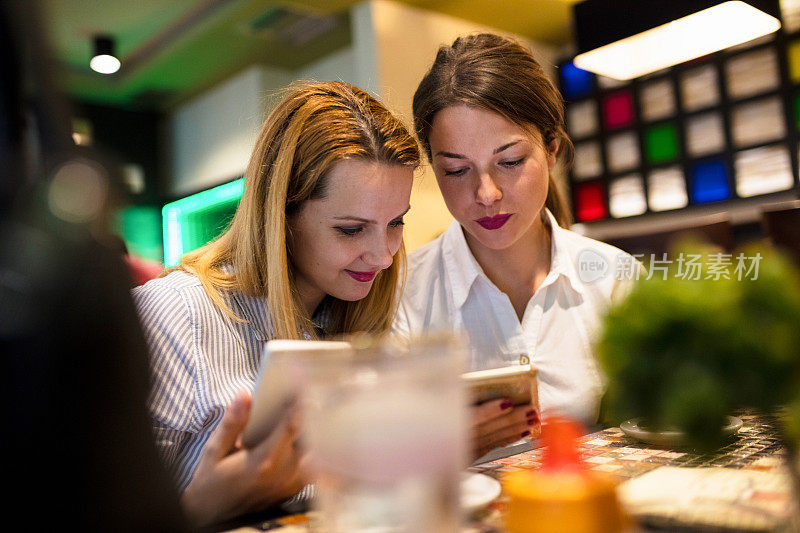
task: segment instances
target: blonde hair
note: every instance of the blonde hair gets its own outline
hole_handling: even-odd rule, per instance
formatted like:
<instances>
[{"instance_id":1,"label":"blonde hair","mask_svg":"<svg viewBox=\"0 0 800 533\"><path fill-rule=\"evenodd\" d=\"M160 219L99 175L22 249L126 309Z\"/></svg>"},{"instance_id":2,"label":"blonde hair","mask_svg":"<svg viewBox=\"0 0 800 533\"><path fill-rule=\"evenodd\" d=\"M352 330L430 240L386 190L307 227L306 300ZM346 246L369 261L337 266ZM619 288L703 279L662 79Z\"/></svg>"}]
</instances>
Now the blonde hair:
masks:
<instances>
[{"instance_id":1,"label":"blonde hair","mask_svg":"<svg viewBox=\"0 0 800 533\"><path fill-rule=\"evenodd\" d=\"M519 43L495 34L476 34L457 38L452 45L440 47L433 64L418 86L413 99L413 112L416 133L427 154L431 158L429 135L435 115L446 107L462 104L481 108L498 113L525 130L536 129L542 136L546 148L555 140L558 145L557 160L569 167L573 158L574 148L564 128L564 104L561 96L529 49ZM560 226L568 228L572 221L571 214L557 183L550 174L548 181L548 192L545 205L553 214Z\"/></svg>"},{"instance_id":2,"label":"blonde hair","mask_svg":"<svg viewBox=\"0 0 800 533\"><path fill-rule=\"evenodd\" d=\"M269 115L261 129L245 174L245 191L231 224L220 237L203 247L184 255L178 268L195 274L200 280L207 294L222 311L236 320L241 320L225 302L224 292L238 290L247 295L266 298L271 313L273 333L277 338L297 339L306 334L316 339L311 318L300 301L291 264L287 220L306 200L325 197L328 172L336 162L346 159L358 159L417 168L421 162L418 145L403 123L367 93L347 83L336 81L294 87ZM397 287L405 272L405 251L402 244L390 267L378 273L367 297L355 302L344 301L328 296L322 304L329 306L331 320L325 334L333 335L360 332L380 334L389 330L395 311ZM224 265L231 265L233 269L224 270Z\"/></svg>"}]
</instances>

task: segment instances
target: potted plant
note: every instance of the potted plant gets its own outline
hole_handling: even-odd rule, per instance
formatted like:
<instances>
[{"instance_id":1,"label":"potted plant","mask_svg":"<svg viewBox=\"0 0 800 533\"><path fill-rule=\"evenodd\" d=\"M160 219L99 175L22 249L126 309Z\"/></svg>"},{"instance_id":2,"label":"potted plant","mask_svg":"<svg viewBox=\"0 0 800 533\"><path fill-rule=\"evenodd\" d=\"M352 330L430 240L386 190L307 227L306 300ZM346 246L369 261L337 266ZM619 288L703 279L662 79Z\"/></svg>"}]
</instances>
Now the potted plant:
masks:
<instances>
[{"instance_id":1,"label":"potted plant","mask_svg":"<svg viewBox=\"0 0 800 533\"><path fill-rule=\"evenodd\" d=\"M773 250L750 248L729 256L695 244L685 244L681 252L674 253L668 270L636 283L628 297L610 309L598 344L598 357L609 381L603 409L606 417L617 422L641 416L656 428L676 428L685 434L687 444L703 451L713 450L723 442L722 429L729 414L738 408L755 408L765 413L780 412L778 428L788 454L795 492L800 496L800 478L797 461L800 438L800 272L790 261ZM724 259L729 268L724 272L718 267L687 278L685 258L690 256L708 259ZM758 261L754 271L751 264L742 266L743 260Z\"/></svg>"}]
</instances>

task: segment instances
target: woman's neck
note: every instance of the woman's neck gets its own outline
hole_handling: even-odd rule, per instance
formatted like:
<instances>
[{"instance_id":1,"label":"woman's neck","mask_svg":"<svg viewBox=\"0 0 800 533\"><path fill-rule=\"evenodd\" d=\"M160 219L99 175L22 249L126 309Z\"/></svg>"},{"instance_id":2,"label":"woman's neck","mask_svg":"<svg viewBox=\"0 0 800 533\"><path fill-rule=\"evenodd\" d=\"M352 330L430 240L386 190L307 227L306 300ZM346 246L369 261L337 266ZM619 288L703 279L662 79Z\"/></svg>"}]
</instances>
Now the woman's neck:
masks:
<instances>
[{"instance_id":1,"label":"woman's neck","mask_svg":"<svg viewBox=\"0 0 800 533\"><path fill-rule=\"evenodd\" d=\"M538 216L527 232L509 247L500 250L490 249L482 245L465 231L465 237L469 248L486 275L501 291L507 294L520 320L530 299L549 273L551 262L551 229Z\"/></svg>"},{"instance_id":2,"label":"woman's neck","mask_svg":"<svg viewBox=\"0 0 800 533\"><path fill-rule=\"evenodd\" d=\"M296 285L300 300L309 317L313 317L318 307L324 299L325 295L322 291L316 290L314 288L306 286L302 281L298 280Z\"/></svg>"}]
</instances>

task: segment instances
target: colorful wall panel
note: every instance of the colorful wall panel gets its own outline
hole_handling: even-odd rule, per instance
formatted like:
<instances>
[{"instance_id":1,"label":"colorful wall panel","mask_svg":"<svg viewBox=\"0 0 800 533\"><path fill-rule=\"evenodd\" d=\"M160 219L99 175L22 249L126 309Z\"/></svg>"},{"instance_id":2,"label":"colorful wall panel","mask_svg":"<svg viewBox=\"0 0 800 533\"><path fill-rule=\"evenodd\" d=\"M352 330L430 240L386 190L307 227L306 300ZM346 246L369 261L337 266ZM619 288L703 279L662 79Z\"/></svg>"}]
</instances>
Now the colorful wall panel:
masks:
<instances>
[{"instance_id":1,"label":"colorful wall panel","mask_svg":"<svg viewBox=\"0 0 800 533\"><path fill-rule=\"evenodd\" d=\"M772 194L800 188L798 178L798 156L800 136L800 26L656 73L623 83L579 70L568 60L560 66L560 85L567 104L567 127L576 147L575 162L570 177L574 215L577 222L626 218L673 210L691 210L693 206L761 196L767 202Z\"/></svg>"}]
</instances>

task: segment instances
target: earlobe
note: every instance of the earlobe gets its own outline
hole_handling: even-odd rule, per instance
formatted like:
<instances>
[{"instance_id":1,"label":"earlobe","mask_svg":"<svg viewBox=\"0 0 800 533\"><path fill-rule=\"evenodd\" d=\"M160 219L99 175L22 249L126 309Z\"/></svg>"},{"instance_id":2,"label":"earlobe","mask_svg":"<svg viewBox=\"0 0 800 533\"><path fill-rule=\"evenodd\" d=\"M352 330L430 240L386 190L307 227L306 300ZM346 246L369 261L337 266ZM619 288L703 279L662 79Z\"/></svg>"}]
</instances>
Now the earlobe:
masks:
<instances>
[{"instance_id":1,"label":"earlobe","mask_svg":"<svg viewBox=\"0 0 800 533\"><path fill-rule=\"evenodd\" d=\"M546 148L547 150L547 155L548 165L551 170L553 169L556 163L557 156L559 148L559 143L557 139L552 139L548 144Z\"/></svg>"}]
</instances>

